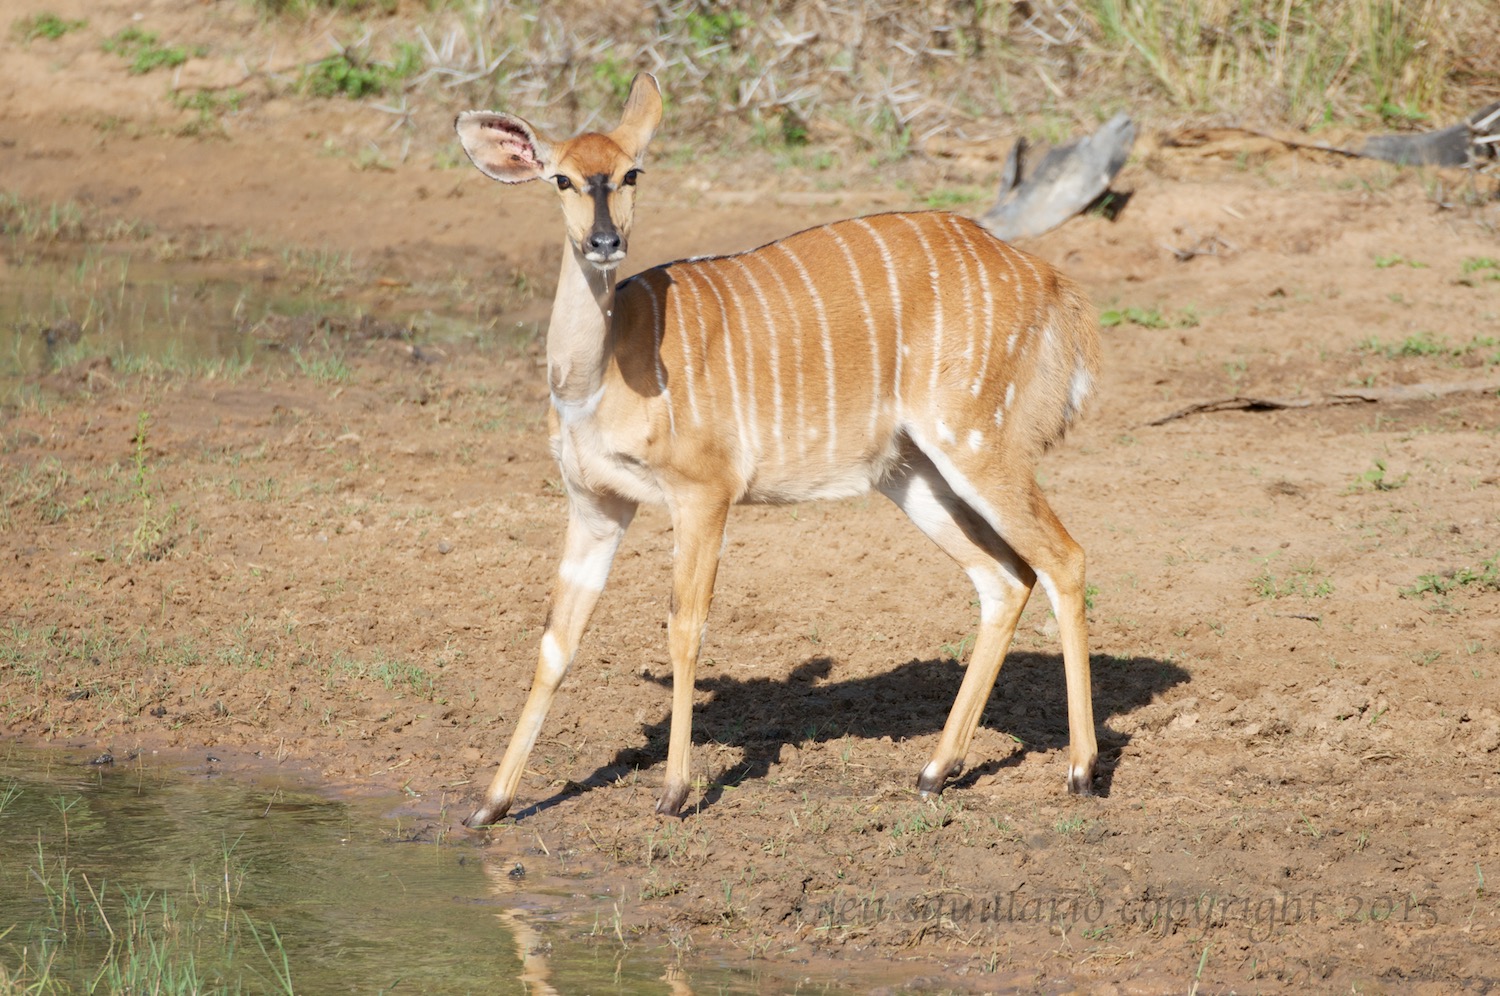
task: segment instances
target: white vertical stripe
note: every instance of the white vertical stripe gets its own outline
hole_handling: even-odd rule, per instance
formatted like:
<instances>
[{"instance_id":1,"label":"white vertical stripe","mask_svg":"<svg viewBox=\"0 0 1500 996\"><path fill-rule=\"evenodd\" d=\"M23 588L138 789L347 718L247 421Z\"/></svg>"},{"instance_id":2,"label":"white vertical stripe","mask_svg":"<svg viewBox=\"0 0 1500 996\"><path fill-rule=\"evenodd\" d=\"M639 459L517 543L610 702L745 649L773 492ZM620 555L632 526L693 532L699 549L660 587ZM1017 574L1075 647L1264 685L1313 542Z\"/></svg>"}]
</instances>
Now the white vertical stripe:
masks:
<instances>
[{"instance_id":1,"label":"white vertical stripe","mask_svg":"<svg viewBox=\"0 0 1500 996\"><path fill-rule=\"evenodd\" d=\"M1007 339L1006 348L1007 355L1012 354L1016 347L1020 332L1028 318L1020 313L1026 299L1025 288L1013 258L1017 251L1001 240L994 240L994 257L1004 263L1011 275L998 274L1001 280L1008 283L1012 282L1009 276L1013 276L1015 285L1013 293L1015 308L1009 313L1008 322L1012 329Z\"/></svg>"},{"instance_id":2,"label":"white vertical stripe","mask_svg":"<svg viewBox=\"0 0 1500 996\"><path fill-rule=\"evenodd\" d=\"M732 317L719 290L721 282L735 300L742 322L744 309L733 289L733 282L725 280L703 266L690 268L694 279L701 279L716 299L720 310L726 367L726 375L729 381L732 411L736 424L740 450L738 455L742 464L750 455L750 445L742 407L739 396L739 387L735 369L732 338ZM708 342L705 336L705 349Z\"/></svg>"},{"instance_id":3,"label":"white vertical stripe","mask_svg":"<svg viewBox=\"0 0 1500 996\"><path fill-rule=\"evenodd\" d=\"M774 313L760 284L742 261L741 267L745 272L757 299L767 315L767 335L769 342L772 391L773 419L772 434L775 440L778 462L784 466L786 459L784 432L784 395L781 380L780 341L779 323L772 317Z\"/></svg>"},{"instance_id":4,"label":"white vertical stripe","mask_svg":"<svg viewBox=\"0 0 1500 996\"><path fill-rule=\"evenodd\" d=\"M864 228L874 241L878 252L883 261L892 302L892 313L895 331L894 376L893 390L899 419L902 403L902 382L904 343L904 324L899 282L889 247L876 229L866 219L856 219L855 223Z\"/></svg>"},{"instance_id":5,"label":"white vertical stripe","mask_svg":"<svg viewBox=\"0 0 1500 996\"><path fill-rule=\"evenodd\" d=\"M962 354L971 371L975 350L974 331L975 323L972 315L967 313L969 303L974 299L973 286L969 266L969 259L972 255L972 249L962 237L954 231L957 220L954 216L945 213L936 215L937 230L944 238L938 249L939 256L948 260L949 268L958 273L960 284L960 309L957 319L963 323L969 333Z\"/></svg>"},{"instance_id":6,"label":"white vertical stripe","mask_svg":"<svg viewBox=\"0 0 1500 996\"><path fill-rule=\"evenodd\" d=\"M662 311L658 297L648 278L643 277L635 282L645 290L650 302L652 315L653 347L654 345L653 361L658 389L661 393L666 391L666 374L661 362L660 350L663 332Z\"/></svg>"},{"instance_id":7,"label":"white vertical stripe","mask_svg":"<svg viewBox=\"0 0 1500 996\"><path fill-rule=\"evenodd\" d=\"M869 419L869 430L872 440L877 429L882 398L884 394L880 353L880 334L863 280L861 269L847 243L836 227L830 226L827 231L844 255L854 286L855 296L860 306L866 329L871 358L872 370L870 385L871 404Z\"/></svg>"},{"instance_id":8,"label":"white vertical stripe","mask_svg":"<svg viewBox=\"0 0 1500 996\"><path fill-rule=\"evenodd\" d=\"M702 425L702 417L697 410L697 399L693 391L693 367L697 357L702 357L703 362L702 371L708 381L706 388L711 396L710 401L718 395L714 390L714 380L708 370L708 327L703 319L703 299L697 291L697 284L683 276L688 267L672 267L679 270L676 279L687 291L693 302L692 308L678 308L678 317L682 324L682 367L687 373L687 392L693 408L693 419L697 421L697 425ZM687 325L687 315L690 311L697 319L697 350L688 346Z\"/></svg>"},{"instance_id":9,"label":"white vertical stripe","mask_svg":"<svg viewBox=\"0 0 1500 996\"><path fill-rule=\"evenodd\" d=\"M675 437L675 418L672 408L672 399L668 391L666 371L662 363L661 350L664 333L663 309L648 276L637 281L645 290L651 303L653 339L654 343L653 361L658 389L667 412L669 427L669 437Z\"/></svg>"},{"instance_id":10,"label":"white vertical stripe","mask_svg":"<svg viewBox=\"0 0 1500 996\"><path fill-rule=\"evenodd\" d=\"M1006 245L1008 258L1020 259L1032 276L1032 283L1036 287L1035 304L1030 303L1025 290L1025 283L1020 280L1018 270L1017 291L1017 299L1018 311L1024 310L1024 315L1018 316L1025 324L1028 336L1034 336L1037 331L1037 322L1045 305L1045 294L1040 274L1027 254Z\"/></svg>"},{"instance_id":11,"label":"white vertical stripe","mask_svg":"<svg viewBox=\"0 0 1500 996\"><path fill-rule=\"evenodd\" d=\"M786 303L788 320L796 322L792 326L793 367L795 375L794 395L796 404L796 422L794 434L797 440L799 459L805 459L807 454L806 419L805 364L803 353L802 311L788 286L765 253L756 252L747 254L748 258L763 263ZM782 391L778 369L777 392L777 403L780 404ZM783 450L782 459L784 464L785 458Z\"/></svg>"},{"instance_id":12,"label":"white vertical stripe","mask_svg":"<svg viewBox=\"0 0 1500 996\"><path fill-rule=\"evenodd\" d=\"M759 463L761 452L761 426L759 421L758 402L755 389L755 362L758 342L760 338L758 331L751 328L748 314L738 293L738 282L727 271L723 277L723 284L741 306L741 320L738 324L737 330L744 349L745 371L744 395L747 399L746 418L752 449L753 463ZM762 310L762 324L768 330L773 323L774 319L758 286L751 280L751 289ZM739 258L729 257L724 262L734 262L743 270L745 265ZM726 338L726 349L733 349L733 344Z\"/></svg>"},{"instance_id":13,"label":"white vertical stripe","mask_svg":"<svg viewBox=\"0 0 1500 996\"><path fill-rule=\"evenodd\" d=\"M831 462L836 459L837 438L837 423L836 368L830 328L821 292L812 279L811 275L799 257L784 242L775 244L793 264L800 276L814 310L821 334L824 358L828 431L827 446L828 458Z\"/></svg>"},{"instance_id":14,"label":"white vertical stripe","mask_svg":"<svg viewBox=\"0 0 1500 996\"><path fill-rule=\"evenodd\" d=\"M778 463L786 463L786 440L781 439L781 341L771 317L771 307L753 274L740 257L728 257L725 263L735 263L750 283L750 291L766 318L766 338L771 344L771 437L775 442L775 457ZM745 362L754 365L754 357L749 354L758 340L746 330L740 330L745 340ZM760 436L759 423L756 425L756 455L759 459ZM732 291L732 282L726 281Z\"/></svg>"},{"instance_id":15,"label":"white vertical stripe","mask_svg":"<svg viewBox=\"0 0 1500 996\"><path fill-rule=\"evenodd\" d=\"M689 340L687 324L687 314L688 308L684 306L685 302L679 299L675 311L677 322L677 327L682 349L682 368L684 385L690 411L695 425L702 425L702 417L699 409L695 390L694 353ZM685 286L693 301L692 309L702 322L702 303L695 286L682 279L682 272L688 268L684 267L674 274L671 268L666 269L667 276L680 286Z\"/></svg>"},{"instance_id":16,"label":"white vertical stripe","mask_svg":"<svg viewBox=\"0 0 1500 996\"><path fill-rule=\"evenodd\" d=\"M994 338L996 321L994 291L990 275L975 245L975 239L986 239L990 236L968 229L961 220L954 217L949 220L957 238L963 243L966 254L973 261L984 303L983 322L983 333L984 337L979 368L971 387L971 393L977 398L981 393L987 372Z\"/></svg>"},{"instance_id":17,"label":"white vertical stripe","mask_svg":"<svg viewBox=\"0 0 1500 996\"><path fill-rule=\"evenodd\" d=\"M907 215L897 215L915 234L928 264L928 272L933 298L932 336L933 344L933 355L929 375L929 400L936 395L941 362L944 333L944 312L937 264L930 245L916 219Z\"/></svg>"},{"instance_id":18,"label":"white vertical stripe","mask_svg":"<svg viewBox=\"0 0 1500 996\"><path fill-rule=\"evenodd\" d=\"M735 263L748 283L764 317L765 333L770 343L773 390L773 423L771 432L777 446L778 462L785 464L785 448L782 436L783 416L783 401L780 387L779 352L776 330L777 323L775 314L763 289L745 262L743 257L730 257L727 261ZM754 368L760 335L745 334L748 389L751 396L751 419L757 424L754 432L758 460L761 445L758 409L758 401L755 395L754 378Z\"/></svg>"}]
</instances>

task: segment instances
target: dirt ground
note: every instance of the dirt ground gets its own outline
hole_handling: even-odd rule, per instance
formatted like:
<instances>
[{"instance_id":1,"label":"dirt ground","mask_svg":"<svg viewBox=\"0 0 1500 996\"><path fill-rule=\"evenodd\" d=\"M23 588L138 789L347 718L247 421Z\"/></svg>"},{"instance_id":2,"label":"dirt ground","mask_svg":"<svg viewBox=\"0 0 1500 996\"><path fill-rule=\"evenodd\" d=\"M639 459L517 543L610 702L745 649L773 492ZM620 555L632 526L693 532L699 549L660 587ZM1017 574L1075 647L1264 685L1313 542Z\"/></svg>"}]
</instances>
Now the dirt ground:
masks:
<instances>
[{"instance_id":1,"label":"dirt ground","mask_svg":"<svg viewBox=\"0 0 1500 996\"><path fill-rule=\"evenodd\" d=\"M1500 209L1455 197L1461 177L1320 157L1231 136L1173 148L1151 126L1116 186L1131 196L1116 220L1084 216L1026 246L1079 278L1105 314L1105 373L1092 411L1041 471L1055 509L1090 554L1095 702L1102 752L1101 798L1065 796L1066 721L1057 631L1040 599L1032 601L961 778L933 803L912 790L956 691L976 613L966 578L882 498L734 512L700 671L694 763L703 781L681 820L651 815L666 750L669 683L665 630L671 535L663 511L642 510L531 764L514 820L475 838L495 864L524 862L537 889L585 916L619 916L627 941L856 975L877 963L892 990L1485 992L1497 986L1500 744ZM328 152L385 128L383 113L344 102L256 101L214 137L184 135L156 77L125 77L92 40L63 38L53 49L0 42L0 173L5 191L40 204L69 199L180 244L237 241L352 253L356 277L339 294L366 303L376 318L340 341L347 377L298 376L264 364L236 377L132 376L89 360L34 379L26 399L1 410L0 730L14 738L128 752L234 750L316 767L332 785L405 790L434 833L451 833L489 777L526 693L560 541L565 505L547 449L540 344L506 330L544 315L562 234L546 189L507 189L426 154L377 170ZM783 191L783 178L660 162L643 181L632 265L748 247L825 219L916 204L966 166L919 160L913 185ZM1420 399L1201 414L1150 424L1193 403L1236 396L1316 398L1349 388L1484 380L1492 388ZM380 331L442 296L475 295L474 336L415 343ZM97 34L126 23L127 7L90 5Z\"/></svg>"}]
</instances>

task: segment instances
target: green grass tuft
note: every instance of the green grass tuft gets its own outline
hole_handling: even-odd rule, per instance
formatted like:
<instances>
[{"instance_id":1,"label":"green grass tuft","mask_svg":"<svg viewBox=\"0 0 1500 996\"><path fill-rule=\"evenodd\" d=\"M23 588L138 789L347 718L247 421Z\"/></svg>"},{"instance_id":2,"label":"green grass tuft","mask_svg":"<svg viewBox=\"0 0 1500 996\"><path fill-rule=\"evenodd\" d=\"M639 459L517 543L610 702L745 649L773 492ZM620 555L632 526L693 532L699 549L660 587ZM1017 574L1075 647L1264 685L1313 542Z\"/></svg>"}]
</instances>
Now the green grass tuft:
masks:
<instances>
[{"instance_id":1,"label":"green grass tuft","mask_svg":"<svg viewBox=\"0 0 1500 996\"><path fill-rule=\"evenodd\" d=\"M1402 595L1408 597L1422 597L1429 593L1441 595L1459 589L1481 592L1500 592L1500 552L1482 562L1477 569L1466 567L1440 574L1432 573L1420 575L1415 584L1400 591Z\"/></svg>"},{"instance_id":2,"label":"green grass tuft","mask_svg":"<svg viewBox=\"0 0 1500 996\"><path fill-rule=\"evenodd\" d=\"M161 44L156 34L131 25L107 39L102 45L104 51L119 55L129 62L128 71L132 74L145 74L159 68L175 68L185 63L191 56L203 54L201 50L189 50L182 46L168 46Z\"/></svg>"},{"instance_id":3,"label":"green grass tuft","mask_svg":"<svg viewBox=\"0 0 1500 996\"><path fill-rule=\"evenodd\" d=\"M87 27L87 21L82 19L72 20L63 18L53 13L45 12L26 17L18 18L13 24L14 31L23 41L28 43L37 39L56 40L73 31Z\"/></svg>"}]
</instances>

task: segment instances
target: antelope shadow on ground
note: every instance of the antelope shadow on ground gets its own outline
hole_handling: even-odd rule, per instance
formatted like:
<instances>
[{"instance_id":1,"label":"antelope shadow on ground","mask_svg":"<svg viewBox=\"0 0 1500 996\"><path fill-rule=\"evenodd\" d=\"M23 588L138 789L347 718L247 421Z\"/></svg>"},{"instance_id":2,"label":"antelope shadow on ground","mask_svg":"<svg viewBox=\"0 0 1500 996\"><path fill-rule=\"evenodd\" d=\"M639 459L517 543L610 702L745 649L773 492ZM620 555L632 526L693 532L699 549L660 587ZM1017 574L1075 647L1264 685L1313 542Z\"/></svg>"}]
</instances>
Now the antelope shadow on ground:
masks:
<instances>
[{"instance_id":1,"label":"antelope shadow on ground","mask_svg":"<svg viewBox=\"0 0 1500 996\"><path fill-rule=\"evenodd\" d=\"M785 745L803 746L853 737L851 763L861 764L860 754L877 750L872 742L889 735L895 741L940 732L964 675L964 665L949 658L914 660L875 675L839 680L834 658L820 656L807 659L784 677L737 677L730 666L696 680L697 689L712 696L694 709L694 750L711 743L743 748L745 757L731 768L712 773L708 787L683 810L686 814L710 809L727 788L766 777ZM1008 656L980 725L1017 740L1020 748L1002 757L984 758L980 751L970 751L975 764L949 783L949 787L968 787L984 776L1019 764L1031 751L1056 752L1058 792L1062 791L1068 741L1066 697L1061 654L1014 652ZM1186 669L1156 658L1093 654L1092 659L1094 706L1101 755L1094 784L1098 793L1108 797L1115 767L1131 735L1111 730L1109 720L1146 705L1163 692L1190 679ZM642 743L621 748L613 759L582 779L516 813L520 819L564 802L569 796L609 784L633 771L664 763L668 744L670 672L647 674L646 679L664 687L661 718L642 727ZM913 760L912 784L926 756Z\"/></svg>"}]
</instances>

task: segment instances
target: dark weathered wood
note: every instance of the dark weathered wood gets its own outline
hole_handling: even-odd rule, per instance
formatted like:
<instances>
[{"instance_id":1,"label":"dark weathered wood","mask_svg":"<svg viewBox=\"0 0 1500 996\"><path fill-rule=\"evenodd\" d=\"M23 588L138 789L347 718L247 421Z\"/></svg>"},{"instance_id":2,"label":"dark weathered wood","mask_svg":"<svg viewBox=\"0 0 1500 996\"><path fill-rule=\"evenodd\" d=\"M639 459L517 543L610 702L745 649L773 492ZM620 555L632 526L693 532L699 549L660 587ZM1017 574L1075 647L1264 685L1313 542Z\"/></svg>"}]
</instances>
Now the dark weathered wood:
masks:
<instances>
[{"instance_id":1,"label":"dark weathered wood","mask_svg":"<svg viewBox=\"0 0 1500 996\"><path fill-rule=\"evenodd\" d=\"M1308 408L1363 403L1394 403L1427 400L1452 394L1500 392L1500 377L1451 383L1427 383L1386 387L1352 387L1315 396L1291 398L1264 398L1237 396L1196 403L1148 422L1147 426L1157 426L1192 415L1224 411L1267 411Z\"/></svg>"}]
</instances>

